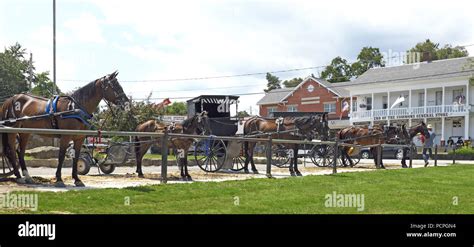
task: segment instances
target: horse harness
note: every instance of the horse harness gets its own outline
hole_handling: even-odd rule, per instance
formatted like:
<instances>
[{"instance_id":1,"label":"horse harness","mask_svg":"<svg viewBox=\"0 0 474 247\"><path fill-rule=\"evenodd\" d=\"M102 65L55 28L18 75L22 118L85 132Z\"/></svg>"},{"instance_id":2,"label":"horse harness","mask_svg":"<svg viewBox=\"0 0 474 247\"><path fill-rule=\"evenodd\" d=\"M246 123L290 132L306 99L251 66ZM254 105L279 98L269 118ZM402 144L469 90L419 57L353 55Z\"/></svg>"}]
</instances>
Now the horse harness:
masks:
<instances>
[{"instance_id":1,"label":"horse harness","mask_svg":"<svg viewBox=\"0 0 474 247\"><path fill-rule=\"evenodd\" d=\"M69 101L67 108L69 110L77 110L76 113L70 114L61 115L60 117L63 119L76 119L84 124L90 129L92 126L89 121L94 115L88 113L73 97L69 96L54 96L53 98L48 100L46 104L45 114L49 114L51 122L53 128L59 129L57 116L53 114L58 112L57 108L58 100L61 98L67 98Z\"/></svg>"}]
</instances>

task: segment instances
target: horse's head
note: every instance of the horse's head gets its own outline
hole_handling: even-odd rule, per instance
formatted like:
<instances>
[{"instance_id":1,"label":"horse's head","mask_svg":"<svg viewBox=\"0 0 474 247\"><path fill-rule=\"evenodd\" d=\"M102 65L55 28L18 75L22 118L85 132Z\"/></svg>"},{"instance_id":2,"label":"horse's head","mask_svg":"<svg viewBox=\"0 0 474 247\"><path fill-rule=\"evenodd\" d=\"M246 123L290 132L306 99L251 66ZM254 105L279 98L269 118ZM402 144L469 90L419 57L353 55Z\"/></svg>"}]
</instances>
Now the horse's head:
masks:
<instances>
[{"instance_id":1,"label":"horse's head","mask_svg":"<svg viewBox=\"0 0 474 247\"><path fill-rule=\"evenodd\" d=\"M430 134L428 130L427 125L422 121L421 123L416 126L415 125L414 131L414 135L418 134L419 133L423 134L426 138L430 138Z\"/></svg>"},{"instance_id":2,"label":"horse's head","mask_svg":"<svg viewBox=\"0 0 474 247\"><path fill-rule=\"evenodd\" d=\"M130 101L124 92L116 77L117 77L118 73L116 70L115 72L109 75L108 75L101 79L100 83L102 90L103 97L106 101L118 106L122 109L128 111L130 108Z\"/></svg>"},{"instance_id":3,"label":"horse's head","mask_svg":"<svg viewBox=\"0 0 474 247\"><path fill-rule=\"evenodd\" d=\"M211 133L210 122L207 111L203 111L195 116L196 120L196 125L197 133L199 134L210 135Z\"/></svg>"}]
</instances>

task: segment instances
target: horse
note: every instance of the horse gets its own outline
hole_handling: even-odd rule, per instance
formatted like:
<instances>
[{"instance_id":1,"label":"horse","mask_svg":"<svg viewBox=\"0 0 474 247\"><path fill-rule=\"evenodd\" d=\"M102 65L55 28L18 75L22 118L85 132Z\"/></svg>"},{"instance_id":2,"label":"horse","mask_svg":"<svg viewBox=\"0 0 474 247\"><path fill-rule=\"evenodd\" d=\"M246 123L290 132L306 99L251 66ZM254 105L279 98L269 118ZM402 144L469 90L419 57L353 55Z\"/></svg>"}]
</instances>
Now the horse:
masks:
<instances>
[{"instance_id":1,"label":"horse","mask_svg":"<svg viewBox=\"0 0 474 247\"><path fill-rule=\"evenodd\" d=\"M397 135L395 139L392 139L387 142L391 144L396 144L409 145L412 143L412 139L418 134L421 134L429 138L430 136L428 129L425 123L423 122L422 122L408 129L407 129L405 124L401 125L402 126L397 127ZM403 149L402 147L403 157L401 161L402 168L407 168L406 162L407 158L407 152L410 148L404 147Z\"/></svg>"},{"instance_id":2,"label":"horse","mask_svg":"<svg viewBox=\"0 0 474 247\"><path fill-rule=\"evenodd\" d=\"M336 136L339 141L350 144L356 144L364 146L367 145L384 144L388 140L396 138L397 134L397 131L395 127L381 127L377 125L371 130L365 126L353 126L345 128L339 131ZM346 160L349 160L349 165L352 167L354 164L348 153L350 147L344 146L339 148L343 165L347 167ZM381 159L378 165L377 153L379 152L379 147L370 147L370 151L373 156L376 167L385 168Z\"/></svg>"},{"instance_id":3,"label":"horse","mask_svg":"<svg viewBox=\"0 0 474 247\"><path fill-rule=\"evenodd\" d=\"M89 129L90 125L88 121L96 110L100 102L104 99L109 105L111 103L125 109L129 108L129 100L125 94L117 79L118 71L100 78L93 81L75 91L71 95L61 96L55 96L52 100L24 93L15 95L5 101L2 107L2 114L1 118L6 119L49 114L49 117L31 120L19 121L8 126L18 128L62 129L73 130L84 130ZM19 183L34 183L27 170L24 158L26 147L28 143L30 135L25 133L17 134L9 134L3 133L2 140L4 152L14 167L14 173ZM73 158L72 175L76 187L85 187L84 183L80 180L77 174L77 163L85 136L81 135L42 135L47 137L60 138L60 146L55 186L60 187L66 187L62 179L61 172L67 149L71 140L74 142L74 146L75 153ZM60 112L71 111L73 110L77 111L73 114L67 114L59 116L54 116L53 113ZM20 175L16 162L16 157L18 151L18 160L21 167L24 179ZM14 148L18 136L19 151Z\"/></svg>"},{"instance_id":4,"label":"horse","mask_svg":"<svg viewBox=\"0 0 474 247\"><path fill-rule=\"evenodd\" d=\"M207 135L211 135L210 122L206 111L197 114L191 118L185 120L179 124L173 124L167 125L161 122L154 120L150 120L137 126L136 131L139 132L164 132L166 128L172 133L176 133L196 135L202 134ZM174 149L180 150L179 156L182 156L182 163L180 167L182 181L193 181L188 171L187 162L188 151L194 140L190 138L175 137L170 139L168 147L161 147L162 152L171 146ZM142 161L143 157L153 143L151 137L135 137L135 147L136 161L138 177L144 178L142 170Z\"/></svg>"},{"instance_id":5,"label":"horse","mask_svg":"<svg viewBox=\"0 0 474 247\"><path fill-rule=\"evenodd\" d=\"M267 133L273 138L293 140L297 140L306 139L310 140L315 136L321 137L327 140L329 133L329 128L327 122L327 118L326 113L320 116L290 117L274 119L270 118L254 117L246 121L244 125L244 135L252 135L256 134L262 138L266 138L263 134ZM290 162L289 171L291 176L302 176L301 172L298 169L297 161L298 155L298 144L283 144L286 148L291 149L292 155L290 153ZM244 149L245 157L244 172L249 174L248 164L251 163L253 173L258 174L253 157L255 143L244 142Z\"/></svg>"}]
</instances>

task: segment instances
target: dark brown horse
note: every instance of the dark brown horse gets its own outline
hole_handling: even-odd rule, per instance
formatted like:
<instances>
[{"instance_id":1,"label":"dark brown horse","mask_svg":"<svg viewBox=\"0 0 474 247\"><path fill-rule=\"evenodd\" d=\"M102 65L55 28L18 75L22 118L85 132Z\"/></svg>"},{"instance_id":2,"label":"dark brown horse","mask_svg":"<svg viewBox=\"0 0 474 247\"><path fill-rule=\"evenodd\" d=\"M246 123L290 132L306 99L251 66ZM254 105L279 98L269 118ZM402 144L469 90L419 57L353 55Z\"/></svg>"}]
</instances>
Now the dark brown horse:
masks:
<instances>
[{"instance_id":1,"label":"dark brown horse","mask_svg":"<svg viewBox=\"0 0 474 247\"><path fill-rule=\"evenodd\" d=\"M69 96L65 96L55 97L53 101L47 99L27 94L18 94L8 99L2 106L2 119L18 118L28 116L35 116L73 110L77 110L77 114L54 117L48 117L39 119L17 122L8 126L19 128L63 129L72 130L85 130L89 128L88 119L92 118L92 113L96 111L97 107L102 100L115 104L123 108L127 108L129 101L117 79L118 71L111 74L95 80L74 92ZM34 183L29 175L26 166L24 158L26 148L30 134L21 134L2 134L2 138L4 154L8 157L14 168L14 172L18 182ZM62 180L61 173L66 151L70 141L74 142L75 155L73 159L73 163L72 176L75 181L75 185L81 187L84 185L77 175L77 163L80 152L85 136L79 135L66 135L59 136L44 135L47 137L60 138L60 147L56 177L56 187L66 187ZM16 156L15 143L18 137L19 144L18 158L25 180L20 176L16 162Z\"/></svg>"},{"instance_id":2,"label":"dark brown horse","mask_svg":"<svg viewBox=\"0 0 474 247\"><path fill-rule=\"evenodd\" d=\"M197 114L191 118L185 120L179 124L169 124L167 125L161 122L157 122L156 120L150 120L136 127L136 131L141 132L164 132L166 128L172 133L178 133L196 135L202 134L207 135L211 134L209 119L206 112L204 111L201 113ZM187 164L188 151L194 141L192 138L180 138L175 137L170 138L168 147L161 147L162 152L168 148L172 148L179 151L179 159L180 163L181 179L184 181L192 181L192 178L189 174ZM135 137L135 150L137 167L136 171L139 177L144 177L142 170L142 161L143 157L151 146L152 144L158 140L153 141L151 137Z\"/></svg>"},{"instance_id":3,"label":"dark brown horse","mask_svg":"<svg viewBox=\"0 0 474 247\"><path fill-rule=\"evenodd\" d=\"M393 144L397 144L408 145L412 144L413 136L414 138L417 134L421 134L428 138L429 138L430 135L427 127L425 123L423 122L422 122L408 129L406 128L405 124L402 125L396 128L397 134L396 138L390 140L386 143ZM407 168L406 161L408 159L407 154L410 149L405 147L406 148L402 148L403 153L403 157L401 161L401 164L403 168Z\"/></svg>"},{"instance_id":4,"label":"dark brown horse","mask_svg":"<svg viewBox=\"0 0 474 247\"><path fill-rule=\"evenodd\" d=\"M246 121L244 125L244 135L258 135L262 138L266 138L270 135L274 138L292 140L299 140L306 139L310 140L315 137L323 139L327 139L329 131L326 113L320 116L298 117L289 117L277 119L271 118L253 117ZM291 150L292 154L289 155L290 159L290 165L289 169L291 176L300 176L302 175L297 166L298 150L298 144L282 144L287 148ZM244 142L244 151L246 156L244 168L244 173L249 173L248 164L251 163L253 173L259 173L255 166L253 157L255 142ZM267 135L260 135L266 133Z\"/></svg>"},{"instance_id":5,"label":"dark brown horse","mask_svg":"<svg viewBox=\"0 0 474 247\"><path fill-rule=\"evenodd\" d=\"M364 146L369 145L386 144L393 144L399 137L401 133L399 129L400 128L387 126L383 127L376 124L371 131L367 126L353 126L345 128L339 131L337 135L337 139L344 141L344 143L355 144ZM353 166L352 160L348 153L350 147L343 147L339 149L344 167L346 164L346 160L348 160L350 166ZM374 164L379 168L385 168L381 159L379 164L377 159L379 151L381 154L383 150L379 150L378 151L379 147L370 147L370 151L372 155L374 160ZM423 128L425 129L428 136L426 126L424 122L421 122L417 127L412 129L420 130L423 133Z\"/></svg>"}]
</instances>

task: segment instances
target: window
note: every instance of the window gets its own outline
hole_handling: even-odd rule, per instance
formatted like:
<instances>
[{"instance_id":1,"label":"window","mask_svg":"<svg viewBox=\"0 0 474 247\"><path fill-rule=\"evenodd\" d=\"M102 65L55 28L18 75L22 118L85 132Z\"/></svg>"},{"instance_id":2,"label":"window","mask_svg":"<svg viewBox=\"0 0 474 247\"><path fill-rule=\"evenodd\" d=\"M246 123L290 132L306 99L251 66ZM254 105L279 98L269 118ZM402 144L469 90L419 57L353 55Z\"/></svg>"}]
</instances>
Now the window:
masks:
<instances>
[{"instance_id":1,"label":"window","mask_svg":"<svg viewBox=\"0 0 474 247\"><path fill-rule=\"evenodd\" d=\"M267 108L268 110L268 116L271 117L273 116L273 112L276 112L277 111L277 107L269 107Z\"/></svg>"},{"instance_id":2,"label":"window","mask_svg":"<svg viewBox=\"0 0 474 247\"><path fill-rule=\"evenodd\" d=\"M460 101L459 99L462 95L463 97L463 89L455 89L457 90L453 90L453 102L460 103L459 101Z\"/></svg>"},{"instance_id":3,"label":"window","mask_svg":"<svg viewBox=\"0 0 474 247\"><path fill-rule=\"evenodd\" d=\"M382 109L387 109L388 107L388 96L382 96L382 101L383 105Z\"/></svg>"},{"instance_id":4,"label":"window","mask_svg":"<svg viewBox=\"0 0 474 247\"><path fill-rule=\"evenodd\" d=\"M372 110L372 98L370 97L368 97L366 98L367 104L366 110Z\"/></svg>"},{"instance_id":5,"label":"window","mask_svg":"<svg viewBox=\"0 0 474 247\"><path fill-rule=\"evenodd\" d=\"M288 105L287 107L287 111L290 112L297 112L297 105Z\"/></svg>"},{"instance_id":6,"label":"window","mask_svg":"<svg viewBox=\"0 0 474 247\"><path fill-rule=\"evenodd\" d=\"M420 93L419 92L418 105L419 107L423 107L424 105L424 96L425 96L424 92Z\"/></svg>"},{"instance_id":7,"label":"window","mask_svg":"<svg viewBox=\"0 0 474 247\"><path fill-rule=\"evenodd\" d=\"M356 112L357 110L357 100L353 100L352 103L351 110L352 112Z\"/></svg>"},{"instance_id":8,"label":"window","mask_svg":"<svg viewBox=\"0 0 474 247\"><path fill-rule=\"evenodd\" d=\"M324 103L324 112L333 113L337 112L336 111L336 103Z\"/></svg>"},{"instance_id":9,"label":"window","mask_svg":"<svg viewBox=\"0 0 474 247\"><path fill-rule=\"evenodd\" d=\"M442 91L436 91L435 96L435 105L442 105Z\"/></svg>"}]
</instances>

